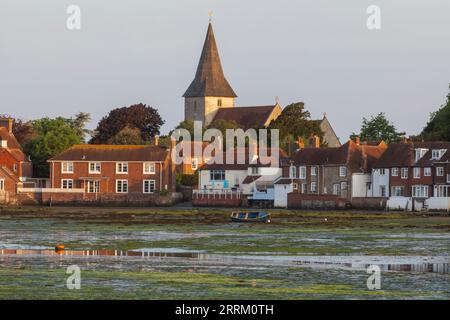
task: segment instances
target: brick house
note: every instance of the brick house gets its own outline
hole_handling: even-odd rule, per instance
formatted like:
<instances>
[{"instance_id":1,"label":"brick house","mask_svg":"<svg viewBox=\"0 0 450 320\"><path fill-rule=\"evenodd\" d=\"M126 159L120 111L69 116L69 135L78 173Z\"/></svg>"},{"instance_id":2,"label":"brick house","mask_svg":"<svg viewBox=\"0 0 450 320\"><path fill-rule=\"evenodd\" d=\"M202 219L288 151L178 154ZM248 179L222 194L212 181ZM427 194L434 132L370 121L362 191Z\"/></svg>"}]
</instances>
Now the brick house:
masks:
<instances>
[{"instance_id":1,"label":"brick house","mask_svg":"<svg viewBox=\"0 0 450 320\"><path fill-rule=\"evenodd\" d=\"M282 164L282 177L275 182L275 207L298 207L303 198L312 201L316 199L329 202L339 199L344 202L351 202L353 196L367 193L367 184L360 182L369 179L371 167L388 146L383 142L372 144L361 144L357 138L357 142L350 140L342 146L335 148L320 148L316 147L302 148L296 151L289 161ZM288 198L292 199L291 204Z\"/></svg>"},{"instance_id":2,"label":"brick house","mask_svg":"<svg viewBox=\"0 0 450 320\"><path fill-rule=\"evenodd\" d=\"M166 190L170 192L175 190L175 170L170 157L170 150L161 146L103 145L75 145L49 160L50 166L50 181L52 189L81 190L85 198L106 199L129 199L144 200L151 196Z\"/></svg>"},{"instance_id":3,"label":"brick house","mask_svg":"<svg viewBox=\"0 0 450 320\"><path fill-rule=\"evenodd\" d=\"M450 151L450 142L409 142L396 143L392 144L374 165L373 173L373 191L374 195L389 198L389 206L393 208L402 208L412 210L417 210L427 205L425 200L431 197L436 198L446 198L450 196L450 178L449 173ZM437 199L437 202L445 202L447 201Z\"/></svg>"},{"instance_id":4,"label":"brick house","mask_svg":"<svg viewBox=\"0 0 450 320\"><path fill-rule=\"evenodd\" d=\"M24 153L19 144L12 131L13 123L13 119L9 117L0 117L0 193L4 194L0 198L0 202L7 198L11 200L3 202L12 202L16 195L18 186L29 180L32 176L32 163Z\"/></svg>"}]
</instances>

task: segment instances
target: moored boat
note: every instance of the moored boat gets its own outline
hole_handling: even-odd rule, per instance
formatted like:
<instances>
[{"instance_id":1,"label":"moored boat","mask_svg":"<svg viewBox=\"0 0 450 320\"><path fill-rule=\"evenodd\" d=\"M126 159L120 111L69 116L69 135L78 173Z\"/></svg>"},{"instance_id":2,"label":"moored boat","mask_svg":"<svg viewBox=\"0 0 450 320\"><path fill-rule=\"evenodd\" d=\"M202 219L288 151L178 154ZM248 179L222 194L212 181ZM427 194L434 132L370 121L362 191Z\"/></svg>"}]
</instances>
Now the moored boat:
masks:
<instances>
[{"instance_id":1,"label":"moored boat","mask_svg":"<svg viewBox=\"0 0 450 320\"><path fill-rule=\"evenodd\" d=\"M270 223L270 214L266 212L232 212L230 217L233 222L263 222Z\"/></svg>"}]
</instances>

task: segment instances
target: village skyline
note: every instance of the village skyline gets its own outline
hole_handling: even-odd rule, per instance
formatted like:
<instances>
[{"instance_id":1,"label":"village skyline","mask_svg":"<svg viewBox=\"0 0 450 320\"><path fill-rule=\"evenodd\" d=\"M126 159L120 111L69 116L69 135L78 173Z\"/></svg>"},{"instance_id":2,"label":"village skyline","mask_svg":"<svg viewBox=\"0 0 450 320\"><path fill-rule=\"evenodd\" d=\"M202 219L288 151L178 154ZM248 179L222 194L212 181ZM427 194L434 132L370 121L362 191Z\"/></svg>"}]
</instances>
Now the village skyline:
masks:
<instances>
[{"instance_id":1,"label":"village skyline","mask_svg":"<svg viewBox=\"0 0 450 320\"><path fill-rule=\"evenodd\" d=\"M283 107L292 102L304 101L313 118L319 118L326 112L341 140L345 141L351 133L359 130L362 118L385 110L389 119L401 130L410 135L418 134L427 123L429 114L444 104L448 86L446 76L450 71L444 62L450 51L446 42L435 39L445 39L445 17L436 5L430 4L420 15L427 25L407 24L412 28L421 29L419 33L399 28L399 24L392 24L392 18L399 17L410 23L419 11L412 10L406 14L399 6L380 2L384 19L381 30L373 31L366 29L366 4L351 5L351 14L342 22L338 12L348 6L323 8L285 3L277 7L264 2L259 9L233 13L233 24L229 24L231 8L220 3L194 2L196 10L185 10L185 4L176 5L178 10L169 10L170 5L158 4L149 5L137 4L132 9L124 10L118 5L110 5L108 14L99 16L99 6L80 1L82 24L80 31L69 31L65 26L67 3L49 8L44 0L39 6L47 16L40 26L32 28L41 17L39 13L31 17L35 4L24 6L9 4L0 14L3 22L8 26L8 32L2 32L3 51L0 55L5 64L0 81L5 84L3 113L9 113L17 118L32 119L44 117L71 116L79 110L92 113L91 129L111 109L141 102L157 108L165 122L161 133L167 133L183 119L183 101L181 97L195 70L208 21L208 9L213 11L213 22L225 73L236 92L238 105L273 104L277 95ZM276 13L284 12L286 16L274 15L274 24L262 27L261 20L269 7ZM135 11L154 12L157 7L160 18L147 20ZM304 29L309 24L318 29L320 36L310 37ZM310 12L300 21L289 19L293 13ZM23 50L23 46L28 40L36 44L31 49ZM9 19L20 10L20 24ZM334 24L346 29L345 35L340 33L339 28L329 28ZM286 35L294 31L298 34L298 41ZM114 19L121 16L127 24L116 23ZM405 72L420 75L416 77L404 77ZM433 50L426 50L426 43L433 44ZM420 4L408 2L410 6L420 8ZM166 30L162 39L157 30ZM404 108L409 108L408 117L404 117ZM93 17L101 19L94 23ZM434 37L426 37L427 32ZM126 18L133 14L134 19ZM431 54L433 59L425 58Z\"/></svg>"}]
</instances>

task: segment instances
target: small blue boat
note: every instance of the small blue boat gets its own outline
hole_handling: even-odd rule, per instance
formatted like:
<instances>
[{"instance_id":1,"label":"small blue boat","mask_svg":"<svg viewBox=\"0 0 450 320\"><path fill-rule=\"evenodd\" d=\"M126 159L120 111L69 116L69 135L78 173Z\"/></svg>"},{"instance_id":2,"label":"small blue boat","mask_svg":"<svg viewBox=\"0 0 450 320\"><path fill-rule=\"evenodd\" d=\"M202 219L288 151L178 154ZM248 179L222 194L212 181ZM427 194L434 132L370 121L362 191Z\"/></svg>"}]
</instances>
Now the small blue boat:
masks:
<instances>
[{"instance_id":1,"label":"small blue boat","mask_svg":"<svg viewBox=\"0 0 450 320\"><path fill-rule=\"evenodd\" d=\"M270 219L271 219L270 215L266 212L232 212L230 217L233 222L259 222L270 223Z\"/></svg>"}]
</instances>

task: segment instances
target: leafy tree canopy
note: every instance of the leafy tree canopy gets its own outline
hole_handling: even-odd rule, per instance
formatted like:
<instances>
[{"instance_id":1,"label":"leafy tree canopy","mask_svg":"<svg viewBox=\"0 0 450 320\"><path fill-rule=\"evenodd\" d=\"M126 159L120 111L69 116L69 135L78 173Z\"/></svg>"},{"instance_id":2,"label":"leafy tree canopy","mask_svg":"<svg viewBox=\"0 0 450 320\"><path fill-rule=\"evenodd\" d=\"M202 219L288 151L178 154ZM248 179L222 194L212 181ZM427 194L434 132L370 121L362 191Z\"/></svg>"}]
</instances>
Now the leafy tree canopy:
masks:
<instances>
[{"instance_id":1,"label":"leafy tree canopy","mask_svg":"<svg viewBox=\"0 0 450 320\"><path fill-rule=\"evenodd\" d=\"M108 140L108 144L123 145L139 145L143 144L143 143L140 130L136 128L131 128L127 126L126 126L114 136Z\"/></svg>"},{"instance_id":2,"label":"leafy tree canopy","mask_svg":"<svg viewBox=\"0 0 450 320\"><path fill-rule=\"evenodd\" d=\"M430 119L426 126L421 133L421 137L425 140L435 140L450 141L450 91L447 96L447 101L445 105L441 106L441 108L431 114Z\"/></svg>"},{"instance_id":3,"label":"leafy tree canopy","mask_svg":"<svg viewBox=\"0 0 450 320\"><path fill-rule=\"evenodd\" d=\"M151 137L159 134L160 127L164 124L164 122L156 109L141 103L135 105L115 109L109 112L107 116L103 117L94 131L94 136L89 142L93 144L105 144L119 132L126 127L139 129L142 141L149 142Z\"/></svg>"},{"instance_id":4,"label":"leafy tree canopy","mask_svg":"<svg viewBox=\"0 0 450 320\"><path fill-rule=\"evenodd\" d=\"M359 137L360 135L361 140L370 141L380 141L382 140L387 143L396 142L400 141L405 132L398 132L395 126L386 118L385 113L380 113L375 116L371 116L370 119L363 117L362 125L361 127ZM352 136L356 136L358 134L353 133Z\"/></svg>"},{"instance_id":5,"label":"leafy tree canopy","mask_svg":"<svg viewBox=\"0 0 450 320\"><path fill-rule=\"evenodd\" d=\"M280 116L270 124L269 129L279 129L280 145L290 154L292 149L297 148L293 145L298 138L303 138L305 143L311 135L318 135L323 141L323 133L320 127L320 122L311 120L311 116L309 111L305 109L305 106L303 102L297 102L289 105L284 108Z\"/></svg>"},{"instance_id":6,"label":"leafy tree canopy","mask_svg":"<svg viewBox=\"0 0 450 320\"><path fill-rule=\"evenodd\" d=\"M75 144L83 143L83 141L76 130L67 119L59 117L55 119L45 118L32 121L33 127L36 137L27 144L27 148L33 162L34 170L34 174L39 177L48 177L49 171L49 167L47 160Z\"/></svg>"}]
</instances>

